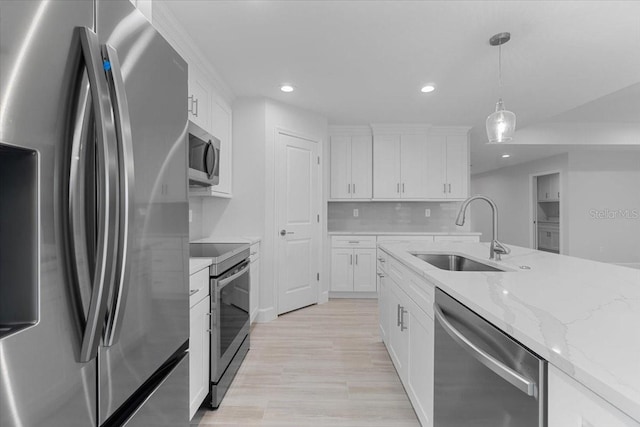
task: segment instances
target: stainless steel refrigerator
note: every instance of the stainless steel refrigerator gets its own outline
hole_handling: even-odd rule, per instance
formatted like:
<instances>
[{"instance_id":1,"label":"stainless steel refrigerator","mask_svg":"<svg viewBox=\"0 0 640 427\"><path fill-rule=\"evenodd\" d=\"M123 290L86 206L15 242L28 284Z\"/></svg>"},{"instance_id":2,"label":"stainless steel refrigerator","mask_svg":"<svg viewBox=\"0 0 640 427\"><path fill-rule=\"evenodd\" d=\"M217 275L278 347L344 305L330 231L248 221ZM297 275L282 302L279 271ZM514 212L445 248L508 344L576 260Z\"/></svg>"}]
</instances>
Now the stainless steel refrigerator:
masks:
<instances>
[{"instance_id":1,"label":"stainless steel refrigerator","mask_svg":"<svg viewBox=\"0 0 640 427\"><path fill-rule=\"evenodd\" d=\"M188 426L188 282L187 91L187 64L127 0L0 0L0 427L62 426Z\"/></svg>"}]
</instances>

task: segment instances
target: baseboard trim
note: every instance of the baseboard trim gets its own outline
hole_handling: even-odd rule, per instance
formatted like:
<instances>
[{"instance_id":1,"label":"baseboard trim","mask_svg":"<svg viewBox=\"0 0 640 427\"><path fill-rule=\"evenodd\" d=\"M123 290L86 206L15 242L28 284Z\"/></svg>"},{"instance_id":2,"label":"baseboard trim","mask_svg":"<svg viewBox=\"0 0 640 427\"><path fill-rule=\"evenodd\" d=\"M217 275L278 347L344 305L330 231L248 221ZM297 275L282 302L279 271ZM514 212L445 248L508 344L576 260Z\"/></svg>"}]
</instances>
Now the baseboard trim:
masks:
<instances>
[{"instance_id":1,"label":"baseboard trim","mask_svg":"<svg viewBox=\"0 0 640 427\"><path fill-rule=\"evenodd\" d=\"M640 263L636 262L632 263L614 263L615 265L632 268L636 269L640 269Z\"/></svg>"},{"instance_id":2,"label":"baseboard trim","mask_svg":"<svg viewBox=\"0 0 640 427\"><path fill-rule=\"evenodd\" d=\"M331 299L377 299L378 297L377 292L329 292L328 296L330 300Z\"/></svg>"},{"instance_id":3,"label":"baseboard trim","mask_svg":"<svg viewBox=\"0 0 640 427\"><path fill-rule=\"evenodd\" d=\"M266 323L275 320L277 317L276 311L274 307L268 307L270 308L262 309L258 309L258 311L257 315L255 319L255 322L260 323Z\"/></svg>"}]
</instances>

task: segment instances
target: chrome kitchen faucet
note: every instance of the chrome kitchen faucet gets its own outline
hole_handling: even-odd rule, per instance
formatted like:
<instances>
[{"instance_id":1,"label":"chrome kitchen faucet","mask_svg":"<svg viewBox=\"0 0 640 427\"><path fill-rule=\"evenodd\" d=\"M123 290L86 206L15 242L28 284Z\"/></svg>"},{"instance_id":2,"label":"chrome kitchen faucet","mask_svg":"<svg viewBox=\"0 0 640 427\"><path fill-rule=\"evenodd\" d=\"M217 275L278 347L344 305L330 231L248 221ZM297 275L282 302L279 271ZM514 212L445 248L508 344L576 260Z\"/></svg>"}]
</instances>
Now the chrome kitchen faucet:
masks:
<instances>
[{"instance_id":1,"label":"chrome kitchen faucet","mask_svg":"<svg viewBox=\"0 0 640 427\"><path fill-rule=\"evenodd\" d=\"M490 259L500 261L502 254L509 254L510 250L507 246L499 242L497 238L498 234L498 210L496 204L488 197L480 195L476 195L466 199L461 206L455 223L459 226L464 225L467 206L473 201L478 199L486 201L491 206L493 223L492 238L490 249Z\"/></svg>"}]
</instances>

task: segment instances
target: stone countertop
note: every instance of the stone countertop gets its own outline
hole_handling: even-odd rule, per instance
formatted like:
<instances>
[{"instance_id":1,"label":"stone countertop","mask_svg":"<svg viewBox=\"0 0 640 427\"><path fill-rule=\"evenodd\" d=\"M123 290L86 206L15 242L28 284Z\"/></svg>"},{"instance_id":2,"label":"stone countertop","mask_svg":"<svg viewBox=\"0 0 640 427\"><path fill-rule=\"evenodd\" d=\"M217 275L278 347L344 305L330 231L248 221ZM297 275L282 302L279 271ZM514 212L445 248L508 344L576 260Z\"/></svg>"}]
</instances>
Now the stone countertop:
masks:
<instances>
[{"instance_id":1,"label":"stone countertop","mask_svg":"<svg viewBox=\"0 0 640 427\"><path fill-rule=\"evenodd\" d=\"M636 420L640 421L640 311L640 270L512 246L512 252L497 263L488 261L489 249L486 243L440 243L402 244L382 244L381 249L435 285L439 287L499 328ZM454 253L508 270L504 272L452 272L439 269L411 255L408 250L415 252ZM529 270L519 269L522 265L530 266Z\"/></svg>"},{"instance_id":2,"label":"stone countertop","mask_svg":"<svg viewBox=\"0 0 640 427\"><path fill-rule=\"evenodd\" d=\"M213 258L193 258L193 257L189 259L189 274L192 275L204 269L209 267L213 262Z\"/></svg>"},{"instance_id":3,"label":"stone countertop","mask_svg":"<svg viewBox=\"0 0 640 427\"><path fill-rule=\"evenodd\" d=\"M480 232L408 232L368 231L369 232L361 231L329 231L327 235L375 235L408 236L432 236L446 236L450 235L455 236L480 236L483 234Z\"/></svg>"},{"instance_id":4,"label":"stone countertop","mask_svg":"<svg viewBox=\"0 0 640 427\"><path fill-rule=\"evenodd\" d=\"M209 237L192 241L189 243L245 243L252 245L261 241L260 237L246 237ZM189 274L191 275L201 270L210 266L213 262L212 258L191 257L189 261Z\"/></svg>"},{"instance_id":5,"label":"stone countertop","mask_svg":"<svg viewBox=\"0 0 640 427\"><path fill-rule=\"evenodd\" d=\"M210 237L204 238L191 241L190 243L247 243L252 245L261 241L261 238L256 236L249 236L239 237L235 236L225 237L217 237L214 236Z\"/></svg>"}]
</instances>

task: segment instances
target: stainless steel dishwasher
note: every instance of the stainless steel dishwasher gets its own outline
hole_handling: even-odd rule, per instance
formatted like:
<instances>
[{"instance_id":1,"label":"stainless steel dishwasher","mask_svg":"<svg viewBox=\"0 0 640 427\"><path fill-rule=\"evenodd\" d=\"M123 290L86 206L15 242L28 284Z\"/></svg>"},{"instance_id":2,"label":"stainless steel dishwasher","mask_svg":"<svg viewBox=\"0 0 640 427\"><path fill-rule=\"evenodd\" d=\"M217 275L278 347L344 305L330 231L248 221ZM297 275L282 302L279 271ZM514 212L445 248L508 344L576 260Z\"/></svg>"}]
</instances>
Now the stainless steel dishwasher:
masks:
<instances>
[{"instance_id":1,"label":"stainless steel dishwasher","mask_svg":"<svg viewBox=\"0 0 640 427\"><path fill-rule=\"evenodd\" d=\"M436 289L434 309L435 320L434 403L434 427L547 427L546 400L546 389L547 367L546 362L440 289Z\"/></svg>"}]
</instances>

